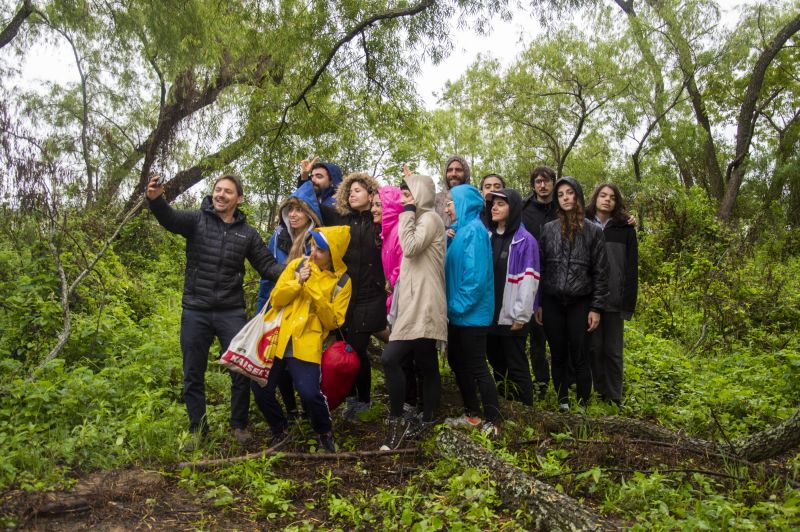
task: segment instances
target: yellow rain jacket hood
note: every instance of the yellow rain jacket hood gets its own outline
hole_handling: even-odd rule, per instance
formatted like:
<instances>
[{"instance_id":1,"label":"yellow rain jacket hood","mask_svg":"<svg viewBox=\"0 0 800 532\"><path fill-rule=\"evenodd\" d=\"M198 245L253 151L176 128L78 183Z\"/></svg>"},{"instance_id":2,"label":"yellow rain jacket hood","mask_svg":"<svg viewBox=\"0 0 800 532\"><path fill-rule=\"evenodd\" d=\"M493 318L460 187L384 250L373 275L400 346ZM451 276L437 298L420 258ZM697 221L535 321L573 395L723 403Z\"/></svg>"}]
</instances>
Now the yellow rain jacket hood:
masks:
<instances>
[{"instance_id":1,"label":"yellow rain jacket hood","mask_svg":"<svg viewBox=\"0 0 800 532\"><path fill-rule=\"evenodd\" d=\"M330 248L334 271L320 269L315 263L311 262L311 276L302 284L297 280L296 273L305 261L309 261L308 257L301 257L288 263L271 294L270 301L272 307L265 315L265 321L272 320L282 308L283 312L278 338L277 357L282 358L290 339L294 358L300 360L320 364L323 342L330 332L342 326L344 322L352 291L352 286L349 277L334 294L338 282L346 272L343 256L350 242L350 228L346 226L332 226L317 229L325 238Z\"/></svg>"}]
</instances>

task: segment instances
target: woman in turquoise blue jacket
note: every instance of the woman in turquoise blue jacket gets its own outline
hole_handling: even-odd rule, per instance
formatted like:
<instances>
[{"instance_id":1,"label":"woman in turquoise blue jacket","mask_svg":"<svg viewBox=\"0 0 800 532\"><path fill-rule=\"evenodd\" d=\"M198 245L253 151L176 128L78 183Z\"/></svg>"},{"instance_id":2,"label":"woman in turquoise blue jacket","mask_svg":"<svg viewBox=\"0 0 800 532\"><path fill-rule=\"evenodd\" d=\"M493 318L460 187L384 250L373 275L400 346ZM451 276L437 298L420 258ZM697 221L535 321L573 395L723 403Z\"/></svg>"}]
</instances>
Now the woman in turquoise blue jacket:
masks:
<instances>
[{"instance_id":1,"label":"woman in turquoise blue jacket","mask_svg":"<svg viewBox=\"0 0 800 532\"><path fill-rule=\"evenodd\" d=\"M448 362L454 374L463 400L465 415L449 420L449 425L479 428L490 437L494 438L498 436L499 405L496 384L489 370L486 355L486 335L494 314L494 286L491 245L487 231L480 218L480 213L483 207L483 199L478 189L471 185L465 184L453 187L450 191L451 199L446 205L455 233L448 246L445 263L445 273L448 310ZM483 420L480 416L480 403L476 392L476 383L483 405Z\"/></svg>"}]
</instances>

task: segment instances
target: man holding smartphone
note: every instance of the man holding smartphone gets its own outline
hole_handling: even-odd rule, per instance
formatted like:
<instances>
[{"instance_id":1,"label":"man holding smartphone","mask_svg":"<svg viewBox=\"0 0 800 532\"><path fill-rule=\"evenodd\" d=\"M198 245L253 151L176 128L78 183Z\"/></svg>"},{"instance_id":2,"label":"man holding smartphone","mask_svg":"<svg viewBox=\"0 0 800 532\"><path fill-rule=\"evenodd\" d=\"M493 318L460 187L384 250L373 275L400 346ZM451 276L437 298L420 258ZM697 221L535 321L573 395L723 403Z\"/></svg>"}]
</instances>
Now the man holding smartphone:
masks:
<instances>
[{"instance_id":1,"label":"man holding smartphone","mask_svg":"<svg viewBox=\"0 0 800 532\"><path fill-rule=\"evenodd\" d=\"M186 269L182 301L181 340L184 379L183 394L189 418L189 429L193 436L184 446L184 450L195 450L207 432L205 390L204 384L210 346L216 336L225 350L235 335L246 323L243 283L245 258L265 278L276 281L284 269L268 250L257 230L248 224L245 215L237 209L243 200L243 190L240 178L234 175L222 175L215 180L211 195L205 196L199 210L176 210L170 207L163 195L162 180L157 176L151 176L146 192L150 209L160 224L168 231L182 235L186 240ZM235 438L243 445L252 438L247 429L250 393L249 380L245 375L231 372L231 413L229 421Z\"/></svg>"}]
</instances>

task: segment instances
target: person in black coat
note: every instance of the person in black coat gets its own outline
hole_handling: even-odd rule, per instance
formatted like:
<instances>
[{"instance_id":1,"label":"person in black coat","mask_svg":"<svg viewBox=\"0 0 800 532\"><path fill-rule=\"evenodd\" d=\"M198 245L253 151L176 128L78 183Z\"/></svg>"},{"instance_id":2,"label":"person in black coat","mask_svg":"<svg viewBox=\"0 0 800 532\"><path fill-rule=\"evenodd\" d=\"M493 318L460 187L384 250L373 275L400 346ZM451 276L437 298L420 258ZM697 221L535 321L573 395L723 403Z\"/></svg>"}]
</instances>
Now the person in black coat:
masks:
<instances>
[{"instance_id":1,"label":"person in black coat","mask_svg":"<svg viewBox=\"0 0 800 532\"><path fill-rule=\"evenodd\" d=\"M543 228L540 241L542 290L542 306L537 310L536 319L544 327L551 350L553 377L561 412L569 410L568 394L570 366L574 373L579 403L585 406L591 396L592 380L586 345L587 335L599 326L608 295L608 265L602 229L584 219L584 196L580 185L573 177L563 177L556 182L555 191L558 204L558 219L548 223Z\"/></svg>"},{"instance_id":2,"label":"person in black coat","mask_svg":"<svg viewBox=\"0 0 800 532\"><path fill-rule=\"evenodd\" d=\"M371 369L367 351L371 335L386 328L386 302L385 279L381 255L380 224L375 224L371 211L373 199L377 196L379 186L376 180L366 173L355 173L347 175L337 190L335 198L335 208L321 204L324 225L348 225L350 229L350 242L344 260L353 289L344 327L345 338L358 354L361 365L352 393L347 402L345 414L353 420L358 413L368 409L371 398Z\"/></svg>"},{"instance_id":3,"label":"person in black coat","mask_svg":"<svg viewBox=\"0 0 800 532\"><path fill-rule=\"evenodd\" d=\"M269 251L257 230L248 224L245 216L237 207L243 200L243 191L240 179L232 175L223 175L215 181L211 195L205 197L199 210L174 210L163 197L163 186L159 185L157 175L151 178L146 193L150 209L160 224L169 231L183 236L186 240L186 270L182 300L181 341L184 380L183 393L190 424L188 429L199 437L189 442L188 448L196 446L207 430L204 380L208 362L209 349L215 336L225 350L235 335L246 323L243 281L245 271L244 260L248 260L263 277L277 282L283 268ZM242 374L230 372L232 381L230 425L237 440L244 443L251 438L246 428L248 418L250 390L249 379Z\"/></svg>"},{"instance_id":4,"label":"person in black coat","mask_svg":"<svg viewBox=\"0 0 800 532\"><path fill-rule=\"evenodd\" d=\"M624 321L632 317L636 306L638 290L638 243L635 228L628 223L629 217L622 194L616 185L609 183L602 183L596 187L586 211L587 220L592 221L603 229L609 268L609 292L601 324L591 335L589 343L593 385L602 398L621 406L623 375L623 343Z\"/></svg>"},{"instance_id":5,"label":"person in black coat","mask_svg":"<svg viewBox=\"0 0 800 532\"><path fill-rule=\"evenodd\" d=\"M523 200L522 211L522 223L531 235L539 242L543 225L557 218L557 209L553 194L556 177L556 171L546 166L538 166L531 171L530 182L533 192ZM530 356L532 364L534 379L534 385L539 399L543 399L550 382L550 368L546 353L546 336L542 326L532 320L530 324Z\"/></svg>"}]
</instances>

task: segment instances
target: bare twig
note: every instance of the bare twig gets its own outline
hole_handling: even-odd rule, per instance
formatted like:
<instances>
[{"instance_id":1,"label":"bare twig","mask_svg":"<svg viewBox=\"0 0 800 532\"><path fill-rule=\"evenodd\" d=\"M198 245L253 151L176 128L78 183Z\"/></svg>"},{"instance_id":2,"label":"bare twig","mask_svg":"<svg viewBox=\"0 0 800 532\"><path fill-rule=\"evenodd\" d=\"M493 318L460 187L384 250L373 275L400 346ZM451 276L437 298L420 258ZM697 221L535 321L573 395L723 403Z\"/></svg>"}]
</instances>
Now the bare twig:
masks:
<instances>
[{"instance_id":1,"label":"bare twig","mask_svg":"<svg viewBox=\"0 0 800 532\"><path fill-rule=\"evenodd\" d=\"M145 199L141 198L137 204L125 215L112 234L105 242L92 261L78 275L69 285L60 260L60 255L52 239L52 230L49 235L48 243L55 260L61 281L61 303L64 316L64 327L55 346L45 358L31 372L29 379L33 379L37 371L59 355L67 341L70 333L70 322L69 299L72 294L87 275L92 272L99 261L116 238L121 230L138 210Z\"/></svg>"},{"instance_id":2,"label":"bare twig","mask_svg":"<svg viewBox=\"0 0 800 532\"><path fill-rule=\"evenodd\" d=\"M665 473L694 473L741 481L746 480L744 478L709 470L683 468L667 469L642 470L636 469L610 468L601 468L603 472L614 473L640 473L644 474ZM547 476L539 477L544 480L565 476L582 474L593 470L594 468L581 470L564 472Z\"/></svg>"},{"instance_id":3,"label":"bare twig","mask_svg":"<svg viewBox=\"0 0 800 532\"><path fill-rule=\"evenodd\" d=\"M182 462L175 465L176 469L190 468L199 469L206 469L251 460L255 460L271 456L278 456L282 458L297 460L347 460L382 457L401 455L417 454L423 451L418 448L404 448L387 451L361 451L330 453L317 453L283 452L270 449L229 458L206 460L194 462Z\"/></svg>"}]
</instances>

